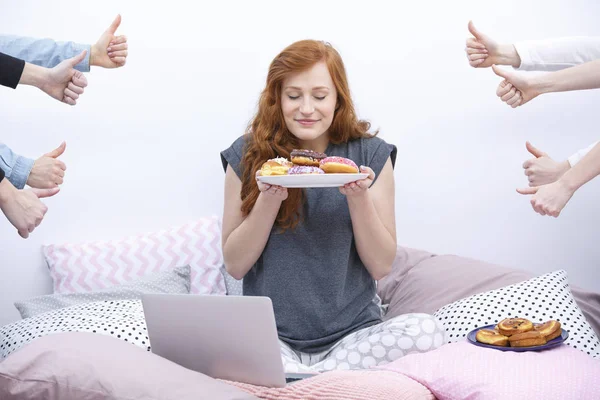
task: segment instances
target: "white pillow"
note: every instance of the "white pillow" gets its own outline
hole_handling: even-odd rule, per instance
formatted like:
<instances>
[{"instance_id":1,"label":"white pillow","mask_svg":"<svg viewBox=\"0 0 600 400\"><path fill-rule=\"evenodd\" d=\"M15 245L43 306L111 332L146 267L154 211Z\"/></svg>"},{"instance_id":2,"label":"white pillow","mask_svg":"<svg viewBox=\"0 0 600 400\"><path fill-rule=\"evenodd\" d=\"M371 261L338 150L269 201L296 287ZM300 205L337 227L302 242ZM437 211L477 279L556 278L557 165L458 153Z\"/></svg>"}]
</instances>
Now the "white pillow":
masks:
<instances>
[{"instance_id":1,"label":"white pillow","mask_svg":"<svg viewBox=\"0 0 600 400\"><path fill-rule=\"evenodd\" d=\"M28 318L49 311L67 307L79 304L111 300L141 299L143 294L154 293L179 294L189 294L190 290L190 279L191 267L187 265L164 271L160 271L138 279L128 284L118 285L105 289L88 293L72 293L62 294L58 293L31 298L23 301L15 302L15 306L19 311L23 319Z\"/></svg>"},{"instance_id":2,"label":"white pillow","mask_svg":"<svg viewBox=\"0 0 600 400\"><path fill-rule=\"evenodd\" d=\"M569 332L569 337L565 343L596 358L600 358L600 341L579 308L569 288L567 273L563 269L525 281L498 289L474 295L446 305L437 310L434 315L444 326L446 330L446 341L451 342L457 342L463 340L470 331L476 328L497 323L504 318L515 317L525 318L539 323L552 319L560 321L563 328Z\"/></svg>"}]
</instances>

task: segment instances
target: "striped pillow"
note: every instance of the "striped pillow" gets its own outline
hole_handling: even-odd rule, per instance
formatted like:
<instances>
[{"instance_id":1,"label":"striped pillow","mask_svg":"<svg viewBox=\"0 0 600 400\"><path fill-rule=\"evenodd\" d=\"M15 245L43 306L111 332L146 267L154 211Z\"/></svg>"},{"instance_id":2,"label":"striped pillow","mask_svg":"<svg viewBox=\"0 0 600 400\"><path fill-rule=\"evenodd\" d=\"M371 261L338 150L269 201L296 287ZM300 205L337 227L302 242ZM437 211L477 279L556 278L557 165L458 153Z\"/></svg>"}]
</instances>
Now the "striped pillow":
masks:
<instances>
[{"instance_id":1,"label":"striped pillow","mask_svg":"<svg viewBox=\"0 0 600 400\"><path fill-rule=\"evenodd\" d=\"M226 290L223 276L219 270L223 263L220 241L220 232L219 217L209 216L179 227L144 234L118 240L73 244L49 245L43 246L43 253L53 280L55 293L85 293L108 288L117 285L131 282L146 275L184 265L191 265L191 283L190 294L225 294Z\"/></svg>"}]
</instances>

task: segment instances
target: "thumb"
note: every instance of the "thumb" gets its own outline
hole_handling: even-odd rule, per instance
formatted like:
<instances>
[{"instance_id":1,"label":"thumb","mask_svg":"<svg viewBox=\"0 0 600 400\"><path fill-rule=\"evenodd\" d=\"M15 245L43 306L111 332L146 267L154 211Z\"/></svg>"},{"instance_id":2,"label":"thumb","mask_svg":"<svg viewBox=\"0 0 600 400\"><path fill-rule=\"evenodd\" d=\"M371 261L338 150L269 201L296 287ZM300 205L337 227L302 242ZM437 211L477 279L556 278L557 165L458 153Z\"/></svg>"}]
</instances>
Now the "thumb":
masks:
<instances>
[{"instance_id":1,"label":"thumb","mask_svg":"<svg viewBox=\"0 0 600 400\"><path fill-rule=\"evenodd\" d=\"M483 38L483 34L476 29L472 21L469 21L468 25L468 29L471 34L478 40Z\"/></svg>"},{"instance_id":2,"label":"thumb","mask_svg":"<svg viewBox=\"0 0 600 400\"><path fill-rule=\"evenodd\" d=\"M116 31L120 25L121 21L121 15L119 14L112 23L107 30L110 34L114 35Z\"/></svg>"},{"instance_id":3,"label":"thumb","mask_svg":"<svg viewBox=\"0 0 600 400\"><path fill-rule=\"evenodd\" d=\"M531 195L537 193L538 189L538 187L527 187L529 188L525 188L517 189L517 192L524 195Z\"/></svg>"},{"instance_id":4,"label":"thumb","mask_svg":"<svg viewBox=\"0 0 600 400\"><path fill-rule=\"evenodd\" d=\"M492 65L492 68L495 74L505 79L510 82L512 75L512 74L500 68L495 65Z\"/></svg>"},{"instance_id":5,"label":"thumb","mask_svg":"<svg viewBox=\"0 0 600 400\"><path fill-rule=\"evenodd\" d=\"M87 50L83 50L80 54L70 59L69 60L71 64L73 67L83 61L87 54Z\"/></svg>"},{"instance_id":6,"label":"thumb","mask_svg":"<svg viewBox=\"0 0 600 400\"><path fill-rule=\"evenodd\" d=\"M62 142L60 146L50 152L45 154L44 156L53 158L57 158L63 154L66 148L66 142Z\"/></svg>"},{"instance_id":7,"label":"thumb","mask_svg":"<svg viewBox=\"0 0 600 400\"><path fill-rule=\"evenodd\" d=\"M58 187L54 187L56 188L46 189L31 189L34 194L39 198L45 198L53 196L59 192L60 188Z\"/></svg>"},{"instance_id":8,"label":"thumb","mask_svg":"<svg viewBox=\"0 0 600 400\"><path fill-rule=\"evenodd\" d=\"M547 156L548 155L535 147L529 142L527 140L526 145L526 147L529 152L537 158L545 156Z\"/></svg>"}]
</instances>

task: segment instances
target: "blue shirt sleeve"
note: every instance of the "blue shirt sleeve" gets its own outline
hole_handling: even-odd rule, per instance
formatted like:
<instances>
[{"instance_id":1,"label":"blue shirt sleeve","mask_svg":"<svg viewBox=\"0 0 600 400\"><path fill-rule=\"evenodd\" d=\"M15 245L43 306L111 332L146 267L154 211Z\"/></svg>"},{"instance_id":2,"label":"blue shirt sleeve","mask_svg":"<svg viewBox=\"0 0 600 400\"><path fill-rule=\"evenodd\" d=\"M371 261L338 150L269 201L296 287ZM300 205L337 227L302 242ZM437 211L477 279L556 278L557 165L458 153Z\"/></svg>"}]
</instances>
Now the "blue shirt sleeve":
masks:
<instances>
[{"instance_id":1,"label":"blue shirt sleeve","mask_svg":"<svg viewBox=\"0 0 600 400\"><path fill-rule=\"evenodd\" d=\"M74 67L81 72L90 72L90 66L89 62L90 58L91 46L72 42L57 42L51 39L41 39L10 35L0 35L0 52L1 52L29 63L48 68L53 68L61 62L80 54L83 50L87 50L87 55L85 59Z\"/></svg>"},{"instance_id":2,"label":"blue shirt sleeve","mask_svg":"<svg viewBox=\"0 0 600 400\"><path fill-rule=\"evenodd\" d=\"M0 167L4 172L7 179L18 189L23 189L33 166L35 160L24 157L14 153L9 147L2 143L0 143Z\"/></svg>"}]
</instances>

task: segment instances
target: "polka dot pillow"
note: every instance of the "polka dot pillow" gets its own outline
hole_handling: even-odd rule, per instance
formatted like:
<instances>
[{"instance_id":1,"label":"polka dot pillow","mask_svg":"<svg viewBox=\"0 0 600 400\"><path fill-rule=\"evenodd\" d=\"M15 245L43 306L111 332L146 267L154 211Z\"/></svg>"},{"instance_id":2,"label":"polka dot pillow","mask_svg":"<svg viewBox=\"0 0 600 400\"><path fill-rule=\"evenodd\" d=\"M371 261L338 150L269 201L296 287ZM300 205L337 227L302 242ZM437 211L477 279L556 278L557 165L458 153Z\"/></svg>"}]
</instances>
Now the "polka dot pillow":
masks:
<instances>
[{"instance_id":1,"label":"polka dot pillow","mask_svg":"<svg viewBox=\"0 0 600 400\"><path fill-rule=\"evenodd\" d=\"M0 360L37 338L52 334L64 332L88 332L111 336L150 351L150 346L141 299L129 300L103 301L76 305L47 312L0 327Z\"/></svg>"},{"instance_id":2,"label":"polka dot pillow","mask_svg":"<svg viewBox=\"0 0 600 400\"><path fill-rule=\"evenodd\" d=\"M600 341L579 308L570 290L567 275L563 269L519 283L468 297L444 306L436 311L433 315L445 326L447 342L457 342L463 340L470 331L479 327L496 323L505 318L514 317L526 318L534 322L542 322L552 319L560 321L564 330L569 330L569 337L565 343L596 358L600 358Z\"/></svg>"}]
</instances>

